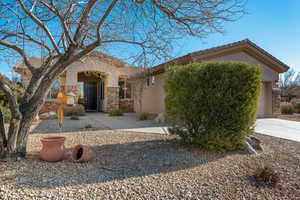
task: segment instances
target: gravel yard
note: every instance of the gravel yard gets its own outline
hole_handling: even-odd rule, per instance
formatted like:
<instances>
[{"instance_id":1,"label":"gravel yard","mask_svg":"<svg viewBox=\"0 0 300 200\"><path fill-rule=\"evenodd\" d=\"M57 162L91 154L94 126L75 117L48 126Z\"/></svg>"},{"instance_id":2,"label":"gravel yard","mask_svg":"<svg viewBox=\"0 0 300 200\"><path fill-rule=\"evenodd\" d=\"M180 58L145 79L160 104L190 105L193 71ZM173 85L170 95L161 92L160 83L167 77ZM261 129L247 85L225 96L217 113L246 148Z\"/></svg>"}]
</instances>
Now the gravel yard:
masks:
<instances>
[{"instance_id":1,"label":"gravel yard","mask_svg":"<svg viewBox=\"0 0 300 200\"><path fill-rule=\"evenodd\" d=\"M100 130L101 131L79 132L66 133L62 135L67 136L66 145L67 150L79 143L90 145L95 153L95 159L89 163L79 164L72 163L69 157L64 161L56 163L49 163L38 160L35 155L41 149L40 138L50 134L31 134L29 140L29 158L15 162L0 162L0 199L129 199L222 199L300 199L300 143L257 134L256 137L262 140L266 152L256 157L242 152L218 153L210 153L191 148L183 147L171 136L155 134L145 134L141 133ZM277 168L284 179L275 189L257 184L252 176L256 167L263 163L269 163Z\"/></svg>"}]
</instances>

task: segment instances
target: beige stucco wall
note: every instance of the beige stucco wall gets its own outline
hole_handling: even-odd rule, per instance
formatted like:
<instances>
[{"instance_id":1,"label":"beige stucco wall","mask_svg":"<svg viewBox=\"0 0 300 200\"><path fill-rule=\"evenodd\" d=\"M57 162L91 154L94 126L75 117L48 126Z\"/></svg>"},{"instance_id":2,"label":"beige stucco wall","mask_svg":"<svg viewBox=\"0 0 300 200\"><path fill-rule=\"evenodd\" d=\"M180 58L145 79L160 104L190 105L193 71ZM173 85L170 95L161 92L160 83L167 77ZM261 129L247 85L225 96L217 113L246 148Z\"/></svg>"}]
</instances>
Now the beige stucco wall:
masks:
<instances>
[{"instance_id":1,"label":"beige stucco wall","mask_svg":"<svg viewBox=\"0 0 300 200\"><path fill-rule=\"evenodd\" d=\"M237 52L239 53L235 53L224 56L220 56L220 57L209 60L210 61L235 61L244 62L255 65L259 65L262 69L264 77L264 81L271 81L278 80L279 78L279 74L275 71L261 62L254 58L248 54L244 52Z\"/></svg>"},{"instance_id":2,"label":"beige stucco wall","mask_svg":"<svg viewBox=\"0 0 300 200\"><path fill-rule=\"evenodd\" d=\"M155 114L159 113L164 112L165 108L164 100L165 96L165 92L163 88L164 81L165 79L164 74L160 74L155 76L155 79L154 84L151 84L151 80L150 79L150 84L148 87L146 84L146 80L143 84L144 90L143 88L142 95L142 112L146 112ZM135 112L139 112L139 104L138 106L139 101L135 100L134 105ZM140 96L137 97L140 98Z\"/></svg>"},{"instance_id":3,"label":"beige stucco wall","mask_svg":"<svg viewBox=\"0 0 300 200\"><path fill-rule=\"evenodd\" d=\"M263 93L260 98L260 107L258 111L258 115L259 113L261 117L273 114L272 113L272 86L278 78L279 74L275 71L246 53L244 52L234 53L229 55L223 56L205 61L235 61L244 62L255 65L259 65L262 69L263 73ZM164 102L165 94L163 87L164 79L165 79L164 74L160 74L155 76L155 84L152 86L144 88L142 100L143 102L143 112L156 113L160 113L165 112L165 106Z\"/></svg>"},{"instance_id":4,"label":"beige stucco wall","mask_svg":"<svg viewBox=\"0 0 300 200\"><path fill-rule=\"evenodd\" d=\"M126 65L124 66L117 66L112 63L106 62L100 58L96 57L90 57L92 56L85 58L80 61L75 62L72 64L65 70L66 76L60 78L60 83L68 88L72 88L77 87L78 79L78 73L85 71L94 71L101 72L104 76L105 95L104 96L104 110L107 110L108 104L109 104L107 99L108 97L108 88L119 88L118 82L120 77L129 77L138 72L139 68ZM21 76L21 81L24 87L27 87L32 76L27 71L26 75ZM41 60L37 58L31 58L30 61L32 65L38 68L41 64ZM26 69L25 65L21 63L15 67L20 68Z\"/></svg>"}]
</instances>

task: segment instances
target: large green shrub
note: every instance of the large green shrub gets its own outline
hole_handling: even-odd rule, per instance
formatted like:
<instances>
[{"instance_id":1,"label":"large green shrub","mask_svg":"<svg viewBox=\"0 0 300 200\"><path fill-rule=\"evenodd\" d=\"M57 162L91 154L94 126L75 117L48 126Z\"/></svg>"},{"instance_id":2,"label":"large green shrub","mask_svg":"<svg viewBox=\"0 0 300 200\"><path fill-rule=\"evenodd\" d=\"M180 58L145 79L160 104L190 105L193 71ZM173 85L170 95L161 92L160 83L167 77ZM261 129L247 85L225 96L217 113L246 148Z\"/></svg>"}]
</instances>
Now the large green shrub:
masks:
<instances>
[{"instance_id":1,"label":"large green shrub","mask_svg":"<svg viewBox=\"0 0 300 200\"><path fill-rule=\"evenodd\" d=\"M196 63L183 66L174 66L168 70L165 84L166 96L165 101L167 114L175 125L170 129L171 133L179 135L184 142L196 144L206 149L223 151L228 150L243 149L245 136L249 135L252 131L252 126L255 123L262 78L261 68L243 63L227 62L217 63Z\"/></svg>"}]
</instances>

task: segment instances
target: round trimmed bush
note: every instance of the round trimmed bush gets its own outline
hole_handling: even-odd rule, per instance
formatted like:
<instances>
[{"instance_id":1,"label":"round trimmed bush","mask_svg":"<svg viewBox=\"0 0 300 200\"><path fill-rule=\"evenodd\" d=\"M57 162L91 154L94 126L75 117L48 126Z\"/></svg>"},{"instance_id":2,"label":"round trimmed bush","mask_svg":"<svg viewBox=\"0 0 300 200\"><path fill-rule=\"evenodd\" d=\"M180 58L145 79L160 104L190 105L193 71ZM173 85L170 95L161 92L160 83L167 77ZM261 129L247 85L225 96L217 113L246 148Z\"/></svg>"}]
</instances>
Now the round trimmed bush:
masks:
<instances>
[{"instance_id":1,"label":"round trimmed bush","mask_svg":"<svg viewBox=\"0 0 300 200\"><path fill-rule=\"evenodd\" d=\"M295 109L292 103L285 102L280 104L281 113L284 114L293 114L295 111ZM295 105L297 105L296 103Z\"/></svg>"},{"instance_id":2,"label":"round trimmed bush","mask_svg":"<svg viewBox=\"0 0 300 200\"><path fill-rule=\"evenodd\" d=\"M262 76L261 69L257 66L251 66L245 63L227 62L219 62L215 63L212 62L208 63L195 63L183 66L176 66L172 67L168 70L165 85L166 96L165 101L167 114L174 124L170 129L171 133L179 135L184 142L198 145L205 149L223 151L229 150L244 149L244 143L245 137L253 132L253 126L255 122L261 86Z\"/></svg>"}]
</instances>

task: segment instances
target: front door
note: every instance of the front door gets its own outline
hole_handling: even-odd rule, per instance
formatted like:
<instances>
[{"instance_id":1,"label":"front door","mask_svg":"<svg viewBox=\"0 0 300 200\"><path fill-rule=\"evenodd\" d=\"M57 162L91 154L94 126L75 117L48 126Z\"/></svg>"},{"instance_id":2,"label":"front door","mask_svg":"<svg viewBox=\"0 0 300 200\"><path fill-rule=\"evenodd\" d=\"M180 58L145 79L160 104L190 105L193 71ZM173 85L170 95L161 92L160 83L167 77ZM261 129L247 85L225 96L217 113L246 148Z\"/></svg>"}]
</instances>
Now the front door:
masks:
<instances>
[{"instance_id":1,"label":"front door","mask_svg":"<svg viewBox=\"0 0 300 200\"><path fill-rule=\"evenodd\" d=\"M85 107L87 111L97 111L97 82L85 82L84 85L85 103Z\"/></svg>"},{"instance_id":2,"label":"front door","mask_svg":"<svg viewBox=\"0 0 300 200\"><path fill-rule=\"evenodd\" d=\"M97 88L98 86L98 93L97 98L98 96L97 103L98 101L97 110L98 112L103 111L104 95L104 84L103 80L99 80L98 83Z\"/></svg>"}]
</instances>

